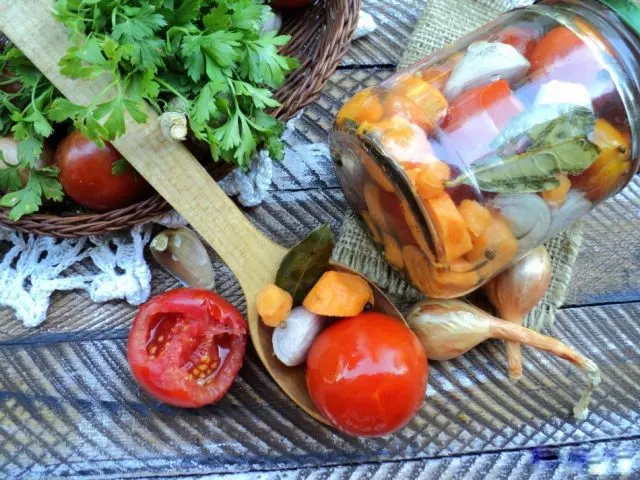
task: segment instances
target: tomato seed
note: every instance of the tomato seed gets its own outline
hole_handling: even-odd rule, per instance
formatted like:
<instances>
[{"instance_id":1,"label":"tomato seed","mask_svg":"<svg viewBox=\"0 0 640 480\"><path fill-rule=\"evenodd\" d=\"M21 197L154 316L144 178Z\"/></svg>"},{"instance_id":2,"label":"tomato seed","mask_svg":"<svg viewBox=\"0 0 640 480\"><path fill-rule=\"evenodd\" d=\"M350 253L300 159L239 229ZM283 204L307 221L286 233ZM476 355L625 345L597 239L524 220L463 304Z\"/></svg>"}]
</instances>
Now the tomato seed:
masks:
<instances>
[{"instance_id":1,"label":"tomato seed","mask_svg":"<svg viewBox=\"0 0 640 480\"><path fill-rule=\"evenodd\" d=\"M206 368L208 368L206 364L201 364L197 367L200 371L204 371L208 369Z\"/></svg>"},{"instance_id":2,"label":"tomato seed","mask_svg":"<svg viewBox=\"0 0 640 480\"><path fill-rule=\"evenodd\" d=\"M206 374L203 372L201 372L198 376L198 378L202 379L205 378Z\"/></svg>"},{"instance_id":3,"label":"tomato seed","mask_svg":"<svg viewBox=\"0 0 640 480\"><path fill-rule=\"evenodd\" d=\"M150 347L148 351L150 355L155 355L156 349L157 351L157 347L158 346L154 345Z\"/></svg>"},{"instance_id":4,"label":"tomato seed","mask_svg":"<svg viewBox=\"0 0 640 480\"><path fill-rule=\"evenodd\" d=\"M214 369L212 368L210 368L206 371L207 375L211 375L214 371Z\"/></svg>"},{"instance_id":5,"label":"tomato seed","mask_svg":"<svg viewBox=\"0 0 640 480\"><path fill-rule=\"evenodd\" d=\"M157 340L159 343L163 342L165 338L164 335L160 335L157 339Z\"/></svg>"},{"instance_id":6,"label":"tomato seed","mask_svg":"<svg viewBox=\"0 0 640 480\"><path fill-rule=\"evenodd\" d=\"M196 375L196 377L199 373L199 371L195 366L192 371L192 375Z\"/></svg>"}]
</instances>

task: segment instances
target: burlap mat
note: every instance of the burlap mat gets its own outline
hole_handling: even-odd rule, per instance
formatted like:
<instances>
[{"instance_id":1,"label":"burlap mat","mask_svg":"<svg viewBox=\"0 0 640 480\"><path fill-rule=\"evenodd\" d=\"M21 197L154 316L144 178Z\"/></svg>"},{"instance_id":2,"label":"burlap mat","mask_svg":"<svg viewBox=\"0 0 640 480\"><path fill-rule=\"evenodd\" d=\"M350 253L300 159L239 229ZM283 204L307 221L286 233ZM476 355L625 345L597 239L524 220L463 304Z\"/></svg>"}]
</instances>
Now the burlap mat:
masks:
<instances>
[{"instance_id":1,"label":"burlap mat","mask_svg":"<svg viewBox=\"0 0 640 480\"><path fill-rule=\"evenodd\" d=\"M400 61L399 69L409 65L495 18L501 13L516 7L534 3L526 0L428 0L427 6ZM421 294L407 282L403 275L390 267L358 221L356 215L350 211L345 217L333 255L334 259L360 272L373 281L389 294L402 300L409 301L420 299ZM578 223L549 241L546 245L552 259L553 269L551 285L542 301L529 315L525 321L526 326L539 330L553 323L557 309L562 305L582 239L582 225Z\"/></svg>"}]
</instances>

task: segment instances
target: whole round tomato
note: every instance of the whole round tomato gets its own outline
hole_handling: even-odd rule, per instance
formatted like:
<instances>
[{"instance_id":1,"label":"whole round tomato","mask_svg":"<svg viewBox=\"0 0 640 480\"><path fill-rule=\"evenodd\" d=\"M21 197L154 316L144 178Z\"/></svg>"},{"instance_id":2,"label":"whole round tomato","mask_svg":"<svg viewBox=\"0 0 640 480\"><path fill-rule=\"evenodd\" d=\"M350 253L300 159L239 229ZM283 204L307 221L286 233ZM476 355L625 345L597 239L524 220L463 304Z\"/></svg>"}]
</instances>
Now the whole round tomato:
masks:
<instances>
[{"instance_id":1,"label":"whole round tomato","mask_svg":"<svg viewBox=\"0 0 640 480\"><path fill-rule=\"evenodd\" d=\"M340 320L322 332L314 342L308 355L306 377L309 394L321 414L340 430L348 434L362 436L379 436L391 433L405 426L421 406L425 393L428 370L427 360L423 347L413 332L398 320L385 314L369 312L354 317Z\"/></svg>"},{"instance_id":2,"label":"whole round tomato","mask_svg":"<svg viewBox=\"0 0 640 480\"><path fill-rule=\"evenodd\" d=\"M148 183L127 164L118 171L114 171L114 163L125 160L114 147L108 143L102 148L98 147L95 143L83 136L78 130L68 136L60 143L55 154L55 161L60 170L60 181L66 194L79 204L89 209L101 212L126 207L149 196L153 191Z\"/></svg>"},{"instance_id":3,"label":"whole round tomato","mask_svg":"<svg viewBox=\"0 0 640 480\"><path fill-rule=\"evenodd\" d=\"M181 288L156 296L143 305L134 319L128 342L128 361L133 375L142 388L157 399L169 404L182 407L198 407L217 402L230 388L242 365L247 341L247 324L238 310L218 295L208 290Z\"/></svg>"}]
</instances>

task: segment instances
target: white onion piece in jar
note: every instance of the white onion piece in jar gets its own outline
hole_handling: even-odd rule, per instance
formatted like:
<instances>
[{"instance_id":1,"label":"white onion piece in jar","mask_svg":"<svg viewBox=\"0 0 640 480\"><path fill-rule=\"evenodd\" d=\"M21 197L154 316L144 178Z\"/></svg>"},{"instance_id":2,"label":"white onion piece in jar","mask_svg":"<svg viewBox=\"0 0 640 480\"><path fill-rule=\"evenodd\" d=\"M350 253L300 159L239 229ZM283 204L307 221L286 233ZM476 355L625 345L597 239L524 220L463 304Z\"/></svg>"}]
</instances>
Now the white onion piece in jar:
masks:
<instances>
[{"instance_id":1,"label":"white onion piece in jar","mask_svg":"<svg viewBox=\"0 0 640 480\"><path fill-rule=\"evenodd\" d=\"M592 110L592 105L591 96L587 88L583 84L572 82L566 82L557 80L553 80L541 86L534 100L533 104L533 108L548 105L567 104L584 107Z\"/></svg>"},{"instance_id":2,"label":"white onion piece in jar","mask_svg":"<svg viewBox=\"0 0 640 480\"><path fill-rule=\"evenodd\" d=\"M551 211L551 225L549 231L549 236L555 236L566 228L572 223L584 216L590 211L592 204L589 200L585 198L584 193L572 188L568 193L565 201L561 207Z\"/></svg>"},{"instance_id":3,"label":"white onion piece in jar","mask_svg":"<svg viewBox=\"0 0 640 480\"><path fill-rule=\"evenodd\" d=\"M453 70L444 90L445 95L450 101L458 96L462 91L487 84L503 78L510 83L517 82L525 76L530 66L530 62L514 47L505 43L480 41L472 43L468 48L462 60Z\"/></svg>"},{"instance_id":4,"label":"white onion piece in jar","mask_svg":"<svg viewBox=\"0 0 640 480\"><path fill-rule=\"evenodd\" d=\"M274 353L279 360L284 364L291 367L303 364L306 360L309 351L313 342L317 336L323 329L326 324L326 318L315 314L302 307L298 307L292 310L285 322L274 329L272 339Z\"/></svg>"},{"instance_id":5,"label":"white onion piece in jar","mask_svg":"<svg viewBox=\"0 0 640 480\"><path fill-rule=\"evenodd\" d=\"M548 237L551 224L551 213L549 208L545 202L539 195L532 193L522 193L520 194L501 194L495 197L492 202L493 206L498 209L507 221L514 235L518 239L519 245L519 250L521 253L531 250L543 242Z\"/></svg>"}]
</instances>

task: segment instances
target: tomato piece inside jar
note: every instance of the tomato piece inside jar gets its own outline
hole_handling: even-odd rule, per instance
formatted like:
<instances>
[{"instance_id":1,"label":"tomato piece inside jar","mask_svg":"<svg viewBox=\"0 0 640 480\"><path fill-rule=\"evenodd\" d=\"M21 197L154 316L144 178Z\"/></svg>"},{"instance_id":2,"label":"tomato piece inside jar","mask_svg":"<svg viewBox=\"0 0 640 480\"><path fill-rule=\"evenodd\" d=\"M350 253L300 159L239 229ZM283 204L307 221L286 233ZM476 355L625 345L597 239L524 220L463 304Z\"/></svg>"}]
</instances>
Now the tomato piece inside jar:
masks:
<instances>
[{"instance_id":1,"label":"tomato piece inside jar","mask_svg":"<svg viewBox=\"0 0 640 480\"><path fill-rule=\"evenodd\" d=\"M182 288L156 296L142 306L134 320L128 343L128 359L132 373L142 388L154 397L168 404L184 407L197 407L217 402L231 386L242 364L247 338L247 325L240 312L228 302L214 293L206 290Z\"/></svg>"}]
</instances>

